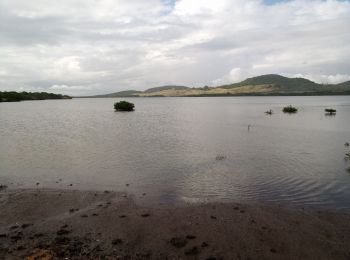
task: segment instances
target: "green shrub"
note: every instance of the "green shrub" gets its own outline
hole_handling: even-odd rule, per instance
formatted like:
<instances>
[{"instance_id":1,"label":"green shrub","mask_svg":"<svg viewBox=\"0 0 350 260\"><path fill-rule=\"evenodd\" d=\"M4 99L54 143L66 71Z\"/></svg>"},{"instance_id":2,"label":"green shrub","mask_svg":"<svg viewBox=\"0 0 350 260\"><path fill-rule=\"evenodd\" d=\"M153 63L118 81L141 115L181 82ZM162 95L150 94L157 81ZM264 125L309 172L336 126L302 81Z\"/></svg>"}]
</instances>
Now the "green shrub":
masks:
<instances>
[{"instance_id":1,"label":"green shrub","mask_svg":"<svg viewBox=\"0 0 350 260\"><path fill-rule=\"evenodd\" d=\"M331 108L326 108L328 109L325 109L326 114L331 115L332 115L336 114L336 110Z\"/></svg>"},{"instance_id":2,"label":"green shrub","mask_svg":"<svg viewBox=\"0 0 350 260\"><path fill-rule=\"evenodd\" d=\"M297 113L298 109L290 105L288 106L283 108L283 112L286 113Z\"/></svg>"},{"instance_id":3,"label":"green shrub","mask_svg":"<svg viewBox=\"0 0 350 260\"><path fill-rule=\"evenodd\" d=\"M116 110L117 111L133 111L134 109L134 104L126 101L121 101L114 104L115 111Z\"/></svg>"}]
</instances>

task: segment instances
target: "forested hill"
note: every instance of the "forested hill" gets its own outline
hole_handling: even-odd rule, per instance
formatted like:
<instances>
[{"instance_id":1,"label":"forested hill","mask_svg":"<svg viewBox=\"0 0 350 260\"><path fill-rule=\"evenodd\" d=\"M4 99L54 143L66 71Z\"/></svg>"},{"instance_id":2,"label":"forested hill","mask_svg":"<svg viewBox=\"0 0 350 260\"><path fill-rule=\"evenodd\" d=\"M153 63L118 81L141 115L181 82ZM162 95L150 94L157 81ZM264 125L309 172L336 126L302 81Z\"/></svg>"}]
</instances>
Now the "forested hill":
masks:
<instances>
[{"instance_id":1,"label":"forested hill","mask_svg":"<svg viewBox=\"0 0 350 260\"><path fill-rule=\"evenodd\" d=\"M0 90L0 102L13 102L25 100L37 100L56 99L71 99L71 97L66 95L57 94L42 92L17 92L13 91L7 92L1 92Z\"/></svg>"}]
</instances>

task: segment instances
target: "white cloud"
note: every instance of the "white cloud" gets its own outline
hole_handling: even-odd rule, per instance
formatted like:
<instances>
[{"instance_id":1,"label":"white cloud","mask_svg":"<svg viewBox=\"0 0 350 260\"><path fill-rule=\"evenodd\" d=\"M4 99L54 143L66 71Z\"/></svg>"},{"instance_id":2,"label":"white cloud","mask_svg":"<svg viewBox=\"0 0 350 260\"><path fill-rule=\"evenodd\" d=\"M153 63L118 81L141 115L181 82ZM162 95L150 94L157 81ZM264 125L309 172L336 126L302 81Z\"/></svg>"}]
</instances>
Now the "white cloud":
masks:
<instances>
[{"instance_id":1,"label":"white cloud","mask_svg":"<svg viewBox=\"0 0 350 260\"><path fill-rule=\"evenodd\" d=\"M141 89L166 84L185 84L191 86L224 84L241 80L247 77L269 73L277 73L291 76L299 74L319 82L335 83L349 79L350 71L350 32L347 28L350 23L350 3L346 1L326 0L294 0L266 6L262 0L177 0L173 6L159 0L99 0L55 1L49 3L45 0L24 1L20 0L1 0L0 8L0 89L38 89L64 91L69 94L84 94L105 93L128 89Z\"/></svg>"},{"instance_id":2,"label":"white cloud","mask_svg":"<svg viewBox=\"0 0 350 260\"><path fill-rule=\"evenodd\" d=\"M91 87L87 86L75 86L59 85L54 85L49 88L49 89L54 90L91 90Z\"/></svg>"},{"instance_id":3,"label":"white cloud","mask_svg":"<svg viewBox=\"0 0 350 260\"><path fill-rule=\"evenodd\" d=\"M297 75L293 75L293 77L301 77L306 78L310 80L324 84L336 84L341 83L346 81L350 81L350 75L337 74L333 75L315 75L305 74L307 75L301 74L295 74Z\"/></svg>"}]
</instances>

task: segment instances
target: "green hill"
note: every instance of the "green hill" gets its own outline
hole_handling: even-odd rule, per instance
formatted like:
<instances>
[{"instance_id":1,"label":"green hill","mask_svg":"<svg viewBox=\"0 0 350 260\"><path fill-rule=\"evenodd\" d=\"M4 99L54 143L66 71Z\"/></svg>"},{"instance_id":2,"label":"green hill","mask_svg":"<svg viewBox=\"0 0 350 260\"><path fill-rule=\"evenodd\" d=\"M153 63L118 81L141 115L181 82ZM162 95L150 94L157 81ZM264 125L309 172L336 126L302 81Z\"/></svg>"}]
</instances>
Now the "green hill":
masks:
<instances>
[{"instance_id":1,"label":"green hill","mask_svg":"<svg viewBox=\"0 0 350 260\"><path fill-rule=\"evenodd\" d=\"M307 79L301 78L290 78L274 74L269 74L265 75L249 78L241 82L233 84L222 86L220 87L225 88L232 88L246 86L269 85L273 86L284 92L295 92L300 91L304 92L309 91L319 91L320 85Z\"/></svg>"}]
</instances>

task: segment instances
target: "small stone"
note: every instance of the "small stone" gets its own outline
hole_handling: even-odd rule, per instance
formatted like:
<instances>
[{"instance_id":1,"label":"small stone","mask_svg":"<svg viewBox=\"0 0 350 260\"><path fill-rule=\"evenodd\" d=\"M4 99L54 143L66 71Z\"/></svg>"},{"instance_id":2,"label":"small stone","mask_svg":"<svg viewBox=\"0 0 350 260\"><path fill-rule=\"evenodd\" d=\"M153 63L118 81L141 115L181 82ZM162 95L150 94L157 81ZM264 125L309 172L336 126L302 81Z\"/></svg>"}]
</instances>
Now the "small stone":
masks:
<instances>
[{"instance_id":1,"label":"small stone","mask_svg":"<svg viewBox=\"0 0 350 260\"><path fill-rule=\"evenodd\" d=\"M119 218L126 218L126 215L120 215Z\"/></svg>"},{"instance_id":2,"label":"small stone","mask_svg":"<svg viewBox=\"0 0 350 260\"><path fill-rule=\"evenodd\" d=\"M185 255L198 255L199 253L199 249L195 246L191 248L186 250L185 253Z\"/></svg>"},{"instance_id":3,"label":"small stone","mask_svg":"<svg viewBox=\"0 0 350 260\"><path fill-rule=\"evenodd\" d=\"M0 191L8 188L8 186L6 185L0 185Z\"/></svg>"},{"instance_id":4,"label":"small stone","mask_svg":"<svg viewBox=\"0 0 350 260\"><path fill-rule=\"evenodd\" d=\"M209 246L209 244L205 242L204 241L201 245L201 247L203 247L204 248Z\"/></svg>"},{"instance_id":5,"label":"small stone","mask_svg":"<svg viewBox=\"0 0 350 260\"><path fill-rule=\"evenodd\" d=\"M143 217L149 217L151 215L147 213L145 214L140 215Z\"/></svg>"},{"instance_id":6,"label":"small stone","mask_svg":"<svg viewBox=\"0 0 350 260\"><path fill-rule=\"evenodd\" d=\"M22 224L21 227L23 229L24 229L32 225L33 224L29 224L25 223L26 224Z\"/></svg>"},{"instance_id":7,"label":"small stone","mask_svg":"<svg viewBox=\"0 0 350 260\"><path fill-rule=\"evenodd\" d=\"M187 242L187 240L185 238L181 237L173 237L172 239L171 237L170 244L177 248L181 248L185 246L186 246Z\"/></svg>"},{"instance_id":8,"label":"small stone","mask_svg":"<svg viewBox=\"0 0 350 260\"><path fill-rule=\"evenodd\" d=\"M112 241L112 245L118 245L123 243L124 242L120 239L115 239Z\"/></svg>"},{"instance_id":9,"label":"small stone","mask_svg":"<svg viewBox=\"0 0 350 260\"><path fill-rule=\"evenodd\" d=\"M89 217L88 216L87 214L83 214L81 215L80 216L80 217L85 218Z\"/></svg>"},{"instance_id":10,"label":"small stone","mask_svg":"<svg viewBox=\"0 0 350 260\"><path fill-rule=\"evenodd\" d=\"M216 220L218 218L214 216L209 217L214 220Z\"/></svg>"},{"instance_id":11,"label":"small stone","mask_svg":"<svg viewBox=\"0 0 350 260\"><path fill-rule=\"evenodd\" d=\"M58 244L68 244L70 242L70 238L68 237L64 237L65 236L61 237L57 237L55 238L55 242Z\"/></svg>"},{"instance_id":12,"label":"small stone","mask_svg":"<svg viewBox=\"0 0 350 260\"><path fill-rule=\"evenodd\" d=\"M72 232L69 230L63 229L59 229L61 230L58 230L56 234L59 235L66 235Z\"/></svg>"},{"instance_id":13,"label":"small stone","mask_svg":"<svg viewBox=\"0 0 350 260\"><path fill-rule=\"evenodd\" d=\"M8 229L13 230L19 228L19 226L18 225L14 225L12 226Z\"/></svg>"},{"instance_id":14,"label":"small stone","mask_svg":"<svg viewBox=\"0 0 350 260\"><path fill-rule=\"evenodd\" d=\"M271 247L270 252L275 253L277 252L276 249L272 248Z\"/></svg>"},{"instance_id":15,"label":"small stone","mask_svg":"<svg viewBox=\"0 0 350 260\"><path fill-rule=\"evenodd\" d=\"M190 240L194 239L197 237L193 235L187 235L186 238Z\"/></svg>"}]
</instances>

